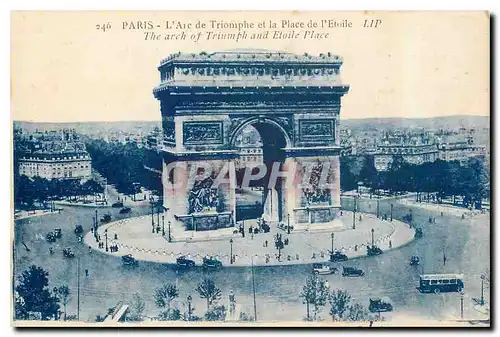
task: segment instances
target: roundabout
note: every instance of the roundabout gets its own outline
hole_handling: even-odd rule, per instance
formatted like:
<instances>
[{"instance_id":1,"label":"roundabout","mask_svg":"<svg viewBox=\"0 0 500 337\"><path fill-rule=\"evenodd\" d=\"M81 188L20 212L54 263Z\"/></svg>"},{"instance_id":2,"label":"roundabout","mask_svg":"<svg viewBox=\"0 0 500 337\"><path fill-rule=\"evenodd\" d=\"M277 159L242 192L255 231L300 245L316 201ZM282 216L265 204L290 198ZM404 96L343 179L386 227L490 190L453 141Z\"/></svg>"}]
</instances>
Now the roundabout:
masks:
<instances>
[{"instance_id":1,"label":"roundabout","mask_svg":"<svg viewBox=\"0 0 500 337\"><path fill-rule=\"evenodd\" d=\"M373 243L383 251L394 249L405 245L413 240L415 231L406 224L397 220L390 221L378 219L372 214L356 213L355 229L352 229L352 212L344 212L339 221L331 224L313 225L304 230L288 232L271 225L271 232L254 234L246 233L245 237L234 233L234 228L214 231L198 232L187 235L177 228L170 233L170 243L168 229L152 226L151 216L143 216L115 221L99 227L97 234L100 238L101 246L92 231L86 234L85 239L86 245L100 252L118 256L131 255L138 260L171 264L175 264L178 257L183 256L194 261L197 266L201 266L205 257L210 256L220 261L224 267L267 266L305 264L317 262L328 262L330 250L341 251L350 259L367 256L367 247ZM278 250L274 245L277 235L288 243ZM256 226L256 220L245 221L246 229ZM231 264L231 254L234 258Z\"/></svg>"}]
</instances>

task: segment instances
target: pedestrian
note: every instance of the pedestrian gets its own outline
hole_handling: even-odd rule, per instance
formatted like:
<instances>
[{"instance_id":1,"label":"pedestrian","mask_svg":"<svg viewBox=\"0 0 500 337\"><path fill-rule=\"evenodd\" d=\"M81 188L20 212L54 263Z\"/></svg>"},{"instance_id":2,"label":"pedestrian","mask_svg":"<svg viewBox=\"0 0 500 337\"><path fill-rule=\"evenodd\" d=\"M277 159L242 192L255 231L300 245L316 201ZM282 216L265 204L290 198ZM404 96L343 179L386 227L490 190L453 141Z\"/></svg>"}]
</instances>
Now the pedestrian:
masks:
<instances>
[{"instance_id":1,"label":"pedestrian","mask_svg":"<svg viewBox=\"0 0 500 337\"><path fill-rule=\"evenodd\" d=\"M88 269L85 269L85 274L87 278L89 276L89 272Z\"/></svg>"},{"instance_id":2,"label":"pedestrian","mask_svg":"<svg viewBox=\"0 0 500 337\"><path fill-rule=\"evenodd\" d=\"M117 240L118 238L117 234L115 232L114 237L114 239Z\"/></svg>"},{"instance_id":3,"label":"pedestrian","mask_svg":"<svg viewBox=\"0 0 500 337\"><path fill-rule=\"evenodd\" d=\"M91 253L92 249L91 245L90 247L89 245L89 253Z\"/></svg>"},{"instance_id":4,"label":"pedestrian","mask_svg":"<svg viewBox=\"0 0 500 337\"><path fill-rule=\"evenodd\" d=\"M296 260L299 260L299 256L300 255L296 254Z\"/></svg>"},{"instance_id":5,"label":"pedestrian","mask_svg":"<svg viewBox=\"0 0 500 337\"><path fill-rule=\"evenodd\" d=\"M94 229L95 228L91 227L91 233L94 233Z\"/></svg>"},{"instance_id":6,"label":"pedestrian","mask_svg":"<svg viewBox=\"0 0 500 337\"><path fill-rule=\"evenodd\" d=\"M268 241L266 239L265 243L265 247L268 247Z\"/></svg>"},{"instance_id":7,"label":"pedestrian","mask_svg":"<svg viewBox=\"0 0 500 337\"><path fill-rule=\"evenodd\" d=\"M393 241L389 240L389 247L391 250L392 246L392 242Z\"/></svg>"}]
</instances>

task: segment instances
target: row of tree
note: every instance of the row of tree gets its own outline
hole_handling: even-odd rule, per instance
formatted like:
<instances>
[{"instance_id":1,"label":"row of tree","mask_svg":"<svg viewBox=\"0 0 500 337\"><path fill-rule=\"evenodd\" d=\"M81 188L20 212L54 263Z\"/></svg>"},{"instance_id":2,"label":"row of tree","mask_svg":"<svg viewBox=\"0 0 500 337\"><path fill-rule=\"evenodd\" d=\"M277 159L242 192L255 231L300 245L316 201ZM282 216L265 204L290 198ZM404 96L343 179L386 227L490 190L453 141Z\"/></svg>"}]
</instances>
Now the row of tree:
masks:
<instances>
[{"instance_id":1,"label":"row of tree","mask_svg":"<svg viewBox=\"0 0 500 337\"><path fill-rule=\"evenodd\" d=\"M329 286L326 281L321 279L315 274L306 279L306 283L303 287L300 297L306 306L306 315L303 320L310 321L316 321L321 320L320 314L324 306L329 305L329 315L333 321L371 321L375 318L359 303L354 301L349 293L344 290L330 290Z\"/></svg>"},{"instance_id":2,"label":"row of tree","mask_svg":"<svg viewBox=\"0 0 500 337\"><path fill-rule=\"evenodd\" d=\"M76 179L63 179L65 180L55 179L49 180L39 177L32 178L22 175L16 175L14 178L14 201L16 208L32 208L36 202L41 205L45 204L48 200L52 200L62 198L76 198L79 196L91 196L99 193L103 193L104 189L100 184L93 180L88 180L84 182Z\"/></svg>"},{"instance_id":3,"label":"row of tree","mask_svg":"<svg viewBox=\"0 0 500 337\"><path fill-rule=\"evenodd\" d=\"M153 150L143 148L139 148L133 144L126 144L108 143L103 140L86 139L85 141L87 150L92 158L92 165L103 177L107 178L109 184L113 184L120 193L131 195L138 193L138 188L137 184L153 191L162 191L161 175L150 170L162 171L162 163L160 154Z\"/></svg>"},{"instance_id":4,"label":"row of tree","mask_svg":"<svg viewBox=\"0 0 500 337\"><path fill-rule=\"evenodd\" d=\"M490 190L490 169L484 158L480 157L471 158L463 164L457 161L446 161L438 160L418 165L411 164L405 161L401 155L394 157L387 171L377 171L374 165L374 160L373 156L342 158L341 163L341 189L346 190L356 190L360 182L366 187L370 188L372 194L380 190L387 190L392 193L399 192L436 193L438 203L446 197L460 196L464 207L473 205L477 208L481 208L482 199L489 198Z\"/></svg>"},{"instance_id":5,"label":"row of tree","mask_svg":"<svg viewBox=\"0 0 500 337\"><path fill-rule=\"evenodd\" d=\"M76 315L68 315L67 306L71 299L71 292L67 285L56 287L51 290L49 286L48 272L41 268L33 265L18 277L15 288L15 319L22 319L59 320L61 316L65 320L76 320ZM179 290L174 284L165 284L155 289L154 300L157 307L161 309L155 319L163 321L176 321L180 320L189 321L225 321L227 308L218 302L222 299L222 290L210 279L204 279L197 286L195 290L202 299L206 300L206 310L202 318L196 315L194 306L189 301L185 312L181 312L176 301L179 297ZM317 275L308 277L300 295L306 305L306 321L316 321L321 319L319 315L326 304L330 304L329 314L334 321L364 321L373 320L373 318L362 305L352 300L351 295L343 290L330 290L325 281L320 279ZM146 317L144 301L139 294L135 294L129 306L127 321L143 321ZM239 321L254 321L254 317L241 311ZM104 317L98 315L95 321L103 321ZM109 308L108 314L112 312L114 308ZM61 313L61 303L63 307Z\"/></svg>"}]
</instances>

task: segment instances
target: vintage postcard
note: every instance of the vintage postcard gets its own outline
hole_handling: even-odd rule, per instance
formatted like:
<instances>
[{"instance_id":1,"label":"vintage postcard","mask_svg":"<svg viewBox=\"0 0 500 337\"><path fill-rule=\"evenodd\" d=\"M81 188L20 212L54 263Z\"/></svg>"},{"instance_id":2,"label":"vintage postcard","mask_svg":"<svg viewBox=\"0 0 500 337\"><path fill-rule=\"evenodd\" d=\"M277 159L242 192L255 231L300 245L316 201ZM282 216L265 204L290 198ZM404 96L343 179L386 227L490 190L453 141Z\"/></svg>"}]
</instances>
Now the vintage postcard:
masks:
<instances>
[{"instance_id":1,"label":"vintage postcard","mask_svg":"<svg viewBox=\"0 0 500 337\"><path fill-rule=\"evenodd\" d=\"M217 326L490 327L490 18L487 12L310 12L38 11L11 12L12 201L12 326Z\"/></svg>"}]
</instances>

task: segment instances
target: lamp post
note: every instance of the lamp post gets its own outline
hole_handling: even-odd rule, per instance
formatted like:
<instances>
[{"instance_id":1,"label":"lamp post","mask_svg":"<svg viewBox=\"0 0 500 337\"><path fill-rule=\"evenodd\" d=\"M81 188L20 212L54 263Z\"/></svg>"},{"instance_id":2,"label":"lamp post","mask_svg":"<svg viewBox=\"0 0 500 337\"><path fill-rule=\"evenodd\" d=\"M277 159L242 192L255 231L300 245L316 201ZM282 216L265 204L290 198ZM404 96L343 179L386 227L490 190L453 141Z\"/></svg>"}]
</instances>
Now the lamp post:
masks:
<instances>
[{"instance_id":1,"label":"lamp post","mask_svg":"<svg viewBox=\"0 0 500 337\"><path fill-rule=\"evenodd\" d=\"M232 251L233 245L233 239L230 239L230 264L233 264L233 249Z\"/></svg>"},{"instance_id":2,"label":"lamp post","mask_svg":"<svg viewBox=\"0 0 500 337\"><path fill-rule=\"evenodd\" d=\"M289 235L290 233L290 214L287 214L287 224L288 222L287 229Z\"/></svg>"},{"instance_id":3,"label":"lamp post","mask_svg":"<svg viewBox=\"0 0 500 337\"><path fill-rule=\"evenodd\" d=\"M190 295L189 294L187 298L188 306L188 321L192 320L191 319L191 310L192 296Z\"/></svg>"},{"instance_id":4,"label":"lamp post","mask_svg":"<svg viewBox=\"0 0 500 337\"><path fill-rule=\"evenodd\" d=\"M461 305L460 310L460 315L461 319L463 319L464 311L464 293L462 290L460 293L460 301Z\"/></svg>"},{"instance_id":5,"label":"lamp post","mask_svg":"<svg viewBox=\"0 0 500 337\"><path fill-rule=\"evenodd\" d=\"M372 248L374 245L374 230L372 227L371 231L372 237Z\"/></svg>"},{"instance_id":6,"label":"lamp post","mask_svg":"<svg viewBox=\"0 0 500 337\"><path fill-rule=\"evenodd\" d=\"M485 304L484 295L484 279L485 279L484 275L481 275L481 295L480 304L483 306Z\"/></svg>"},{"instance_id":7,"label":"lamp post","mask_svg":"<svg viewBox=\"0 0 500 337\"><path fill-rule=\"evenodd\" d=\"M172 238L171 237L171 221L168 221L168 229L169 231L168 242L171 242Z\"/></svg>"},{"instance_id":8,"label":"lamp post","mask_svg":"<svg viewBox=\"0 0 500 337\"><path fill-rule=\"evenodd\" d=\"M160 206L159 201L157 205L156 204L157 208L157 225L159 228L160 220L160 208L161 204Z\"/></svg>"},{"instance_id":9,"label":"lamp post","mask_svg":"<svg viewBox=\"0 0 500 337\"><path fill-rule=\"evenodd\" d=\"M150 196L151 212L151 221L152 229L152 233L154 233L154 201L152 196Z\"/></svg>"},{"instance_id":10,"label":"lamp post","mask_svg":"<svg viewBox=\"0 0 500 337\"><path fill-rule=\"evenodd\" d=\"M331 233L331 254L335 253L334 252L334 233Z\"/></svg>"},{"instance_id":11,"label":"lamp post","mask_svg":"<svg viewBox=\"0 0 500 337\"><path fill-rule=\"evenodd\" d=\"M393 205L391 202L390 207L390 220L392 223L393 219Z\"/></svg>"},{"instance_id":12,"label":"lamp post","mask_svg":"<svg viewBox=\"0 0 500 337\"><path fill-rule=\"evenodd\" d=\"M379 210L380 208L379 203L380 199L377 199L377 218L379 218Z\"/></svg>"},{"instance_id":13,"label":"lamp post","mask_svg":"<svg viewBox=\"0 0 500 337\"><path fill-rule=\"evenodd\" d=\"M355 229L355 225L356 211L356 196L354 196L354 201L353 216L353 227L351 228Z\"/></svg>"},{"instance_id":14,"label":"lamp post","mask_svg":"<svg viewBox=\"0 0 500 337\"><path fill-rule=\"evenodd\" d=\"M108 231L106 228L105 233L105 249L107 253L108 251Z\"/></svg>"},{"instance_id":15,"label":"lamp post","mask_svg":"<svg viewBox=\"0 0 500 337\"><path fill-rule=\"evenodd\" d=\"M162 215L162 236L165 236L164 220L164 215Z\"/></svg>"},{"instance_id":16,"label":"lamp post","mask_svg":"<svg viewBox=\"0 0 500 337\"><path fill-rule=\"evenodd\" d=\"M242 223L242 236L244 239L245 235L245 221L243 218Z\"/></svg>"}]
</instances>

